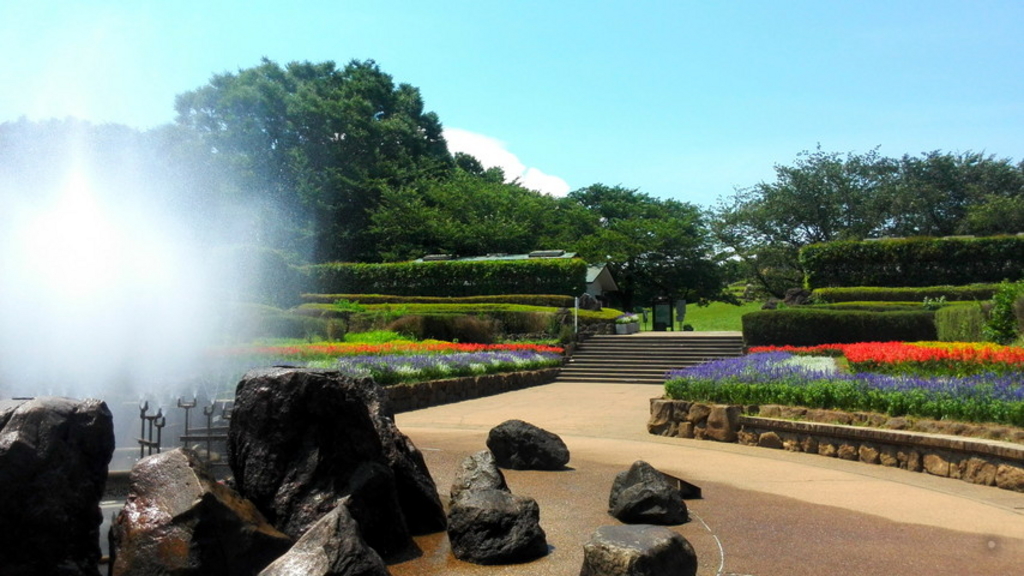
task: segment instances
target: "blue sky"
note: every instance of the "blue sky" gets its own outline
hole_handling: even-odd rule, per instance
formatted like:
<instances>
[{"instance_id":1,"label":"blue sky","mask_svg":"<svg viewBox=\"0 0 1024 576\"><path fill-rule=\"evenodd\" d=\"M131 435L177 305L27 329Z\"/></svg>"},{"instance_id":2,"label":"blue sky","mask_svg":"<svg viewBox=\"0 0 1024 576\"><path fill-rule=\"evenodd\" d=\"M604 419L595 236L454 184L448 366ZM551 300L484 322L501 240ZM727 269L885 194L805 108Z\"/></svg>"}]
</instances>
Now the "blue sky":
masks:
<instances>
[{"instance_id":1,"label":"blue sky","mask_svg":"<svg viewBox=\"0 0 1024 576\"><path fill-rule=\"evenodd\" d=\"M0 93L0 121L70 116L147 128L173 121L173 96L205 84L213 74L254 66L263 55L277 62L374 59L385 72L420 89L428 109L439 114L453 144L519 175L529 184L558 194L594 183L622 184L661 198L674 198L706 206L742 187L773 179L774 164L791 164L799 152L820 146L827 151L865 152L877 146L889 157L931 151L981 151L1018 161L1024 158L1024 4L1019 1L662 1L314 1L107 1L5 0L0 5L0 52L5 55Z\"/></svg>"}]
</instances>

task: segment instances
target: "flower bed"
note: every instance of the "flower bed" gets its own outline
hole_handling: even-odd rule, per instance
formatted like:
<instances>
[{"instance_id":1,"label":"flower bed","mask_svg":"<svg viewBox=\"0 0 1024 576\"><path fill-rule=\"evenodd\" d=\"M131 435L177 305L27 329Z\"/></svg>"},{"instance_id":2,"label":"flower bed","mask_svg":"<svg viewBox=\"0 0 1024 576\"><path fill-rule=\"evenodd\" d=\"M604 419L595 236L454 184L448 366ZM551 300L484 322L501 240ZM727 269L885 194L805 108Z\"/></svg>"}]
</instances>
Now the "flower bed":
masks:
<instances>
[{"instance_id":1,"label":"flower bed","mask_svg":"<svg viewBox=\"0 0 1024 576\"><path fill-rule=\"evenodd\" d=\"M750 353L771 352L788 352L800 355L843 355L848 361L852 370L860 372L881 372L893 374L913 373L917 374L959 376L970 374L1024 372L1024 348L985 343L922 342L915 343L897 342L870 342L847 344L831 344L808 347L751 347Z\"/></svg>"},{"instance_id":2,"label":"flower bed","mask_svg":"<svg viewBox=\"0 0 1024 576\"><path fill-rule=\"evenodd\" d=\"M335 369L354 377L369 376L382 385L513 371L532 370L561 365L563 348L531 344L465 344L436 341L394 342L379 344L345 343L323 343L282 346L249 346L220 349L219 356L248 361L252 364L284 364Z\"/></svg>"},{"instance_id":3,"label":"flower bed","mask_svg":"<svg viewBox=\"0 0 1024 576\"><path fill-rule=\"evenodd\" d=\"M871 345L838 345L770 352L754 350L748 356L723 360L668 373L665 387L668 398L731 404L782 404L815 408L878 412L894 416L907 415L933 419L999 423L1024 427L1024 374L1010 351L990 350L986 347L921 345L914 347L875 344ZM830 360L801 358L793 353L821 353L826 350L841 350L854 370L881 367L887 373L867 372L844 373ZM929 369L938 374L931 376L922 375Z\"/></svg>"}]
</instances>

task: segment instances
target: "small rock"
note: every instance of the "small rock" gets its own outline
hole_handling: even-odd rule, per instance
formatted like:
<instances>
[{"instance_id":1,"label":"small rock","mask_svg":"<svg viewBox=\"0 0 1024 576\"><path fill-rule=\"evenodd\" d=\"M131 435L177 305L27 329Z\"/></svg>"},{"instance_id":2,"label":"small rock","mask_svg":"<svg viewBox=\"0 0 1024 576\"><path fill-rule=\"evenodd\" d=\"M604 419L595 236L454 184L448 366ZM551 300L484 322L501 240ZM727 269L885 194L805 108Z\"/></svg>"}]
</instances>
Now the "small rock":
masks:
<instances>
[{"instance_id":1,"label":"small rock","mask_svg":"<svg viewBox=\"0 0 1024 576\"><path fill-rule=\"evenodd\" d=\"M688 511L681 492L671 484L664 475L645 461L636 461L628 471L619 473L614 480L609 499L609 514L624 523L669 525L680 524L688 521Z\"/></svg>"},{"instance_id":2,"label":"small rock","mask_svg":"<svg viewBox=\"0 0 1024 576\"><path fill-rule=\"evenodd\" d=\"M930 474L938 476L947 477L950 475L950 462L939 455L930 453L925 455L922 460L923 469Z\"/></svg>"},{"instance_id":3,"label":"small rock","mask_svg":"<svg viewBox=\"0 0 1024 576\"><path fill-rule=\"evenodd\" d=\"M767 448L780 449L783 447L783 442L776 432L770 431L760 435L757 442L758 446Z\"/></svg>"},{"instance_id":4,"label":"small rock","mask_svg":"<svg viewBox=\"0 0 1024 576\"><path fill-rule=\"evenodd\" d=\"M545 533L539 524L539 507L534 499L515 495L503 490L493 489L470 490L451 503L448 519L448 534L452 552L457 559L480 564L506 564L527 562L546 555L548 550Z\"/></svg>"},{"instance_id":5,"label":"small rock","mask_svg":"<svg viewBox=\"0 0 1024 576\"><path fill-rule=\"evenodd\" d=\"M570 457L568 449L559 436L521 420L508 420L490 430L486 444L493 454L498 465L502 467L521 470L559 470L564 468Z\"/></svg>"},{"instance_id":6,"label":"small rock","mask_svg":"<svg viewBox=\"0 0 1024 576\"><path fill-rule=\"evenodd\" d=\"M995 479L995 484L1000 488L1020 492L1024 492L1024 469L1006 464L1000 464L997 468Z\"/></svg>"},{"instance_id":7,"label":"small rock","mask_svg":"<svg viewBox=\"0 0 1024 576\"><path fill-rule=\"evenodd\" d=\"M322 517L297 541L291 549L260 572L258 576L386 576L390 574L384 562L374 549L370 547L362 537L360 527L350 514L347 506L349 499L345 497L333 511Z\"/></svg>"},{"instance_id":8,"label":"small rock","mask_svg":"<svg viewBox=\"0 0 1024 576\"><path fill-rule=\"evenodd\" d=\"M707 419L706 437L721 442L736 442L738 437L740 410L739 406L731 406L717 405L712 407Z\"/></svg>"},{"instance_id":9,"label":"small rock","mask_svg":"<svg viewBox=\"0 0 1024 576\"><path fill-rule=\"evenodd\" d=\"M680 535L665 527L645 525L601 526L584 546L584 561L579 576L696 576L698 564L695 551L688 541Z\"/></svg>"},{"instance_id":10,"label":"small rock","mask_svg":"<svg viewBox=\"0 0 1024 576\"><path fill-rule=\"evenodd\" d=\"M450 496L452 501L457 500L461 495L473 490L493 489L509 491L503 474L498 467L492 453L488 450L484 450L465 458L462 462L451 487Z\"/></svg>"}]
</instances>

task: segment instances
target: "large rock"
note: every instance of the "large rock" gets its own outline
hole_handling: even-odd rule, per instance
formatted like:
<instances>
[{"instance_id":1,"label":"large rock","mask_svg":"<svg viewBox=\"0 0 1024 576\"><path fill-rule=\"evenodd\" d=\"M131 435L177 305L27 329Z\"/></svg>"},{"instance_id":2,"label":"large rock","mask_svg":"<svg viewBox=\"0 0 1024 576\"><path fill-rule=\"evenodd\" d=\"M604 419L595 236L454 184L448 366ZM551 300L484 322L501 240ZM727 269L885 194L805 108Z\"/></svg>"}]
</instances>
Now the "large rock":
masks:
<instances>
[{"instance_id":1,"label":"large rock","mask_svg":"<svg viewBox=\"0 0 1024 576\"><path fill-rule=\"evenodd\" d=\"M114 450L114 438L111 413L105 404L98 400L79 401L65 398L41 397L33 400L0 401L0 573L8 576L60 574L66 576L98 574L97 565L100 558L99 533L102 517L99 504L104 491L108 465Z\"/></svg>"},{"instance_id":2,"label":"large rock","mask_svg":"<svg viewBox=\"0 0 1024 576\"><path fill-rule=\"evenodd\" d=\"M533 498L514 495L505 490L495 489L469 490L451 503L448 520L448 534L452 551L456 558L479 564L505 564L526 562L544 556L547 552L546 535L539 525L539 507Z\"/></svg>"},{"instance_id":3,"label":"large rock","mask_svg":"<svg viewBox=\"0 0 1024 576\"><path fill-rule=\"evenodd\" d=\"M486 444L493 454L499 466L512 469L527 470L562 470L570 459L569 451L559 436L522 420L508 420L491 429L487 439Z\"/></svg>"},{"instance_id":4,"label":"large rock","mask_svg":"<svg viewBox=\"0 0 1024 576\"><path fill-rule=\"evenodd\" d=\"M373 510L379 523L390 524L392 541L383 543L364 531L364 536L378 552L385 555L411 544L411 533L436 532L445 528L445 512L421 454L396 427L383 390L370 379L351 379L333 371L287 368L275 368L251 371L238 383L228 438L229 461L240 493L251 499L275 526L297 539L321 517L333 510L340 498L351 495L353 515L360 522L360 510ZM383 484L394 483L393 496L366 483L364 475L370 473L367 463L379 464L390 471L392 479L383 478ZM381 478L379 467L372 473Z\"/></svg>"},{"instance_id":5,"label":"large rock","mask_svg":"<svg viewBox=\"0 0 1024 576\"><path fill-rule=\"evenodd\" d=\"M671 484L663 474L644 461L636 461L628 471L619 473L614 480L609 499L609 513L622 522L632 524L650 524L669 525L680 524L688 521L688 510L680 490Z\"/></svg>"},{"instance_id":6,"label":"large rock","mask_svg":"<svg viewBox=\"0 0 1024 576\"><path fill-rule=\"evenodd\" d=\"M348 511L349 498L345 498L334 509L315 523L284 556L279 558L261 572L258 576L387 576L389 572L383 560L364 540L360 533L360 527Z\"/></svg>"},{"instance_id":7,"label":"large rock","mask_svg":"<svg viewBox=\"0 0 1024 576\"><path fill-rule=\"evenodd\" d=\"M697 572L697 557L691 545L685 538L665 527L648 525L601 526L584 546L584 561L579 576L695 576Z\"/></svg>"},{"instance_id":8,"label":"large rock","mask_svg":"<svg viewBox=\"0 0 1024 576\"><path fill-rule=\"evenodd\" d=\"M452 501L458 499L461 495L473 490L494 489L508 491L507 484L503 474L497 465L493 454L488 450L484 450L467 457L461 462L450 490L450 497Z\"/></svg>"},{"instance_id":9,"label":"large rock","mask_svg":"<svg viewBox=\"0 0 1024 576\"><path fill-rule=\"evenodd\" d=\"M141 459L130 471L128 500L112 524L110 534L113 576L160 576L171 574L178 576L249 576L258 572L290 548L292 540L269 524L252 503L242 498L233 490L216 482L192 450L176 449Z\"/></svg>"}]
</instances>

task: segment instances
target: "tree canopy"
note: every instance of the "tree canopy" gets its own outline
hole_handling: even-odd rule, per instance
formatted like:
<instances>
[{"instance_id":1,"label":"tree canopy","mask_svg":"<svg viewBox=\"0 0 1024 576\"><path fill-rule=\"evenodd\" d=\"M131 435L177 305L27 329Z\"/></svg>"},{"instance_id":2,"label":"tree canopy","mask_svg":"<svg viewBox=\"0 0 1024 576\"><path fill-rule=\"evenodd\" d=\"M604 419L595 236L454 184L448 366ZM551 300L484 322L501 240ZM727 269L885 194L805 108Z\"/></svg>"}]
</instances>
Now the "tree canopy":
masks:
<instances>
[{"instance_id":1,"label":"tree canopy","mask_svg":"<svg viewBox=\"0 0 1024 576\"><path fill-rule=\"evenodd\" d=\"M725 298L721 272L713 258L711 238L704 215L693 205L673 200L659 200L633 189L596 184L570 193L567 200L585 209L591 218L583 227L588 229L572 246L591 263L607 263L614 268L623 306L630 310L635 304L648 303L655 296L669 296L694 301Z\"/></svg>"},{"instance_id":2,"label":"tree canopy","mask_svg":"<svg viewBox=\"0 0 1024 576\"><path fill-rule=\"evenodd\" d=\"M265 59L259 66L213 77L207 86L180 95L177 100L178 123L196 132L213 153L235 169L253 195L280 205L303 207L307 220L296 223L296 233L310 239L315 261L371 259L374 249L367 225L384 189L400 187L421 179L445 175L455 166L442 135L442 126L436 114L425 111L419 90L407 84L397 84L372 61L353 61L339 69L332 63L293 62L284 67Z\"/></svg>"},{"instance_id":3,"label":"tree canopy","mask_svg":"<svg viewBox=\"0 0 1024 576\"><path fill-rule=\"evenodd\" d=\"M776 179L739 190L731 197L719 201L713 220L716 239L743 263L746 276L774 296L780 296L789 288L802 285L803 273L796 255L802 246L813 243L890 236L940 236L958 234L991 234L1024 232L1024 165L972 152L958 154L935 151L916 157L887 158L875 150L862 154L825 152L820 149L800 154L792 166L776 165Z\"/></svg>"}]
</instances>

